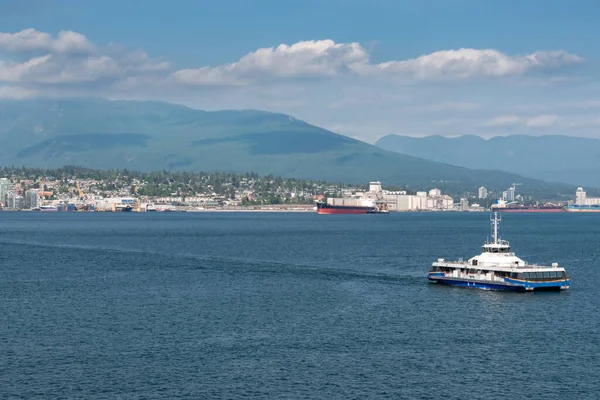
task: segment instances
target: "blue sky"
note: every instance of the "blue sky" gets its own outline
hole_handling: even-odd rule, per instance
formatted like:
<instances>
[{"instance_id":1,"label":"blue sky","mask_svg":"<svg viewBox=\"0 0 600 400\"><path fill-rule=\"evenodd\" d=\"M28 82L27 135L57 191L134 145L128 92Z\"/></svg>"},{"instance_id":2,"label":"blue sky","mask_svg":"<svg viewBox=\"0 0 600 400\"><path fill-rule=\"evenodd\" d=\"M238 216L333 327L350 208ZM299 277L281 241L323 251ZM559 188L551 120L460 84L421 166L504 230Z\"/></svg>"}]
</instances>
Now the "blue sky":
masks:
<instances>
[{"instance_id":1,"label":"blue sky","mask_svg":"<svg viewBox=\"0 0 600 400\"><path fill-rule=\"evenodd\" d=\"M268 0L176 1L140 0L88 2L72 0L0 0L0 98L21 99L40 97L99 96L109 98L156 99L176 102L203 109L251 108L288 113L312 123L371 142L390 132L417 136L475 134L486 136L517 134L566 134L600 138L600 44L600 3L595 0L562 1L436 0L405 1L375 0L334 0L274 1Z\"/></svg>"}]
</instances>

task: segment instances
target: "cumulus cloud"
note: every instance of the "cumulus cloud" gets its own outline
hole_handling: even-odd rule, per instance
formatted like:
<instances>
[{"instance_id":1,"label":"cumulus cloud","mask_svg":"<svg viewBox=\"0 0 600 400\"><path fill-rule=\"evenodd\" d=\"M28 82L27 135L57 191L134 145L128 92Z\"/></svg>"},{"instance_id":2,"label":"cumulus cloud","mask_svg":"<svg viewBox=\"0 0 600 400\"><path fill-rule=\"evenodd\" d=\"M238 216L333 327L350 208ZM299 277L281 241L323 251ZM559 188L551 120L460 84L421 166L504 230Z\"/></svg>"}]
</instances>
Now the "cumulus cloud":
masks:
<instances>
[{"instance_id":1,"label":"cumulus cloud","mask_svg":"<svg viewBox=\"0 0 600 400\"><path fill-rule=\"evenodd\" d=\"M318 77L324 78L348 74L370 76L397 77L414 80L465 79L479 77L497 77L511 75L519 75L534 69L556 68L583 62L582 57L563 51L540 51L525 55L507 55L499 51L490 49L464 49L439 51L412 59L385 62L377 64L370 63L370 53L358 43L336 43L331 40L299 42L290 46L283 44L276 47L264 48L248 54L236 62L214 67L205 66L195 69L187 69L176 71L172 76L181 83L200 85L243 85L268 79Z\"/></svg>"},{"instance_id":2,"label":"cumulus cloud","mask_svg":"<svg viewBox=\"0 0 600 400\"><path fill-rule=\"evenodd\" d=\"M71 31L60 31L54 38L51 34L44 32L40 32L32 28L13 33L4 33L0 32L0 50L15 52L42 51L66 53L71 52L81 52L92 51L94 47L85 36L79 33Z\"/></svg>"},{"instance_id":3,"label":"cumulus cloud","mask_svg":"<svg viewBox=\"0 0 600 400\"><path fill-rule=\"evenodd\" d=\"M439 51L411 59L372 63L369 51L358 42L338 43L330 39L305 41L259 49L245 55L235 62L221 65L175 70L166 61L154 59L141 50L128 51L116 45L100 46L93 44L81 33L65 30L55 35L30 28L14 33L0 33L0 50L6 54L19 53L17 57L0 60L0 82L48 85L103 84L105 88L116 89L121 84L124 88L131 89L137 84L145 86L151 85L163 88L170 85L173 91L182 90L182 87L207 86L252 86L271 82L294 81L300 79L324 79L346 76L381 79L385 83L387 79L402 80L411 82L445 79L463 79L481 77L494 77L523 74L530 70L562 67L583 61L579 56L562 51L540 51L525 55L508 55L496 50L463 49ZM473 107L469 103L457 107Z\"/></svg>"},{"instance_id":4,"label":"cumulus cloud","mask_svg":"<svg viewBox=\"0 0 600 400\"><path fill-rule=\"evenodd\" d=\"M245 84L262 79L277 78L331 77L352 71L354 66L368 63L369 54L359 43L348 43L338 44L331 40L319 40L317 41L301 41L290 46L285 44L275 47L259 49L246 55L236 62L216 67L203 67L195 69L186 69L175 72L173 76L178 82L202 85L211 84Z\"/></svg>"},{"instance_id":5,"label":"cumulus cloud","mask_svg":"<svg viewBox=\"0 0 600 400\"><path fill-rule=\"evenodd\" d=\"M170 64L164 61L151 59L146 53L140 50L129 52L117 47L111 47L101 48L92 44L84 35L71 31L61 31L55 37L48 33L37 31L33 29L28 29L15 33L0 33L0 50L26 54L30 57L27 61L0 60L0 82L54 85L67 84L87 84L95 82L114 82L143 74L150 75L160 73L165 74L165 70L170 69Z\"/></svg>"},{"instance_id":6,"label":"cumulus cloud","mask_svg":"<svg viewBox=\"0 0 600 400\"><path fill-rule=\"evenodd\" d=\"M483 50L463 48L456 50L448 50L436 52L416 58L402 61L392 61L379 64L374 67L378 70L385 73L405 75L421 80L447 78L462 79L485 76L495 77L522 74L529 70L537 68L556 68L571 64L579 63L583 61L582 57L562 51L540 51L525 55L510 56L496 50L488 49Z\"/></svg>"}]
</instances>

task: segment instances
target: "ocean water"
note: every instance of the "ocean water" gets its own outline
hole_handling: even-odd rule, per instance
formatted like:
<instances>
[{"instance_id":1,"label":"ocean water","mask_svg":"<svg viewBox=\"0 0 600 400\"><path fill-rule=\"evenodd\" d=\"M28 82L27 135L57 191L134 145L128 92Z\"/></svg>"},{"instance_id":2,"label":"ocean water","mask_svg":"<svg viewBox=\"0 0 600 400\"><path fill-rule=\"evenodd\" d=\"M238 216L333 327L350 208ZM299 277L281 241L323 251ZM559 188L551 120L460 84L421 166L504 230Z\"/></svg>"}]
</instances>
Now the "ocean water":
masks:
<instances>
[{"instance_id":1,"label":"ocean water","mask_svg":"<svg viewBox=\"0 0 600 400\"><path fill-rule=\"evenodd\" d=\"M355 398L458 399L600 399L600 294L600 215L585 214L505 215L501 231L519 257L538 263L558 262L567 268L573 282L570 291L558 293L518 294L446 287L428 283L425 277L430 263L438 258L466 258L476 254L489 233L488 213L440 213L340 216L318 216L314 214L170 213L125 214L103 213L56 214L0 212L0 398L174 399L179 398L351 399Z\"/></svg>"}]
</instances>

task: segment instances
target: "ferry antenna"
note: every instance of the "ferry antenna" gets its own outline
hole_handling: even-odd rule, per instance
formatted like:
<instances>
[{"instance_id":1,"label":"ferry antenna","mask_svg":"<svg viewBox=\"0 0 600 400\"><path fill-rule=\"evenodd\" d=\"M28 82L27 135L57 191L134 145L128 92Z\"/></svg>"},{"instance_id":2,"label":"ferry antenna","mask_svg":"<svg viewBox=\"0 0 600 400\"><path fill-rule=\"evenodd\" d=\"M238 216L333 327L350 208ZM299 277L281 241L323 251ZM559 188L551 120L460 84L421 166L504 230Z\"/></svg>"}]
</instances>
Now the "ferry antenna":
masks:
<instances>
[{"instance_id":1,"label":"ferry antenna","mask_svg":"<svg viewBox=\"0 0 600 400\"><path fill-rule=\"evenodd\" d=\"M491 217L493 244L498 244L498 227L500 220L501 222L501 217L499 217L498 212L494 212L492 216Z\"/></svg>"}]
</instances>

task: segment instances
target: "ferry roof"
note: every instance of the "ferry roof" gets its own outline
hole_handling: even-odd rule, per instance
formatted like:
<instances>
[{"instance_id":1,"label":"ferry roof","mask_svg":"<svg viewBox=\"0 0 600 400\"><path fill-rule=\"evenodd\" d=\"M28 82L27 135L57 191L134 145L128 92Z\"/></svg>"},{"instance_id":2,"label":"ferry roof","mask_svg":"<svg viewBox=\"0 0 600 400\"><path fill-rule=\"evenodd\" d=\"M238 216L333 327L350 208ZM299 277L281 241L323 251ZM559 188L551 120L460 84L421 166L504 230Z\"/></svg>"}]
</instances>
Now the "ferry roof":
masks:
<instances>
[{"instance_id":1,"label":"ferry roof","mask_svg":"<svg viewBox=\"0 0 600 400\"><path fill-rule=\"evenodd\" d=\"M467 262L455 261L446 261L441 259L431 265L433 266L454 268L463 269L470 269L494 271L526 272L555 271L560 271L565 272L565 268L557 266L542 266L533 264L515 265L493 265L491 264L473 265Z\"/></svg>"}]
</instances>

